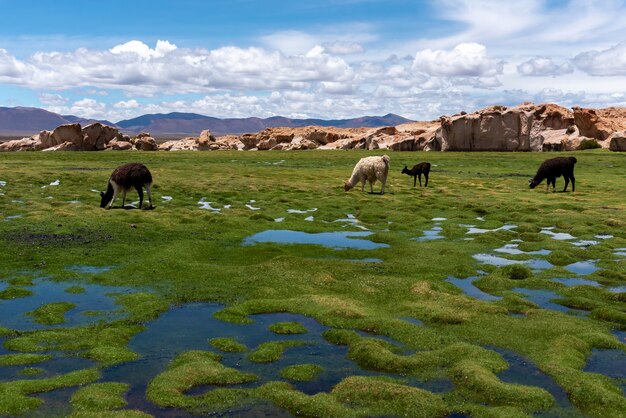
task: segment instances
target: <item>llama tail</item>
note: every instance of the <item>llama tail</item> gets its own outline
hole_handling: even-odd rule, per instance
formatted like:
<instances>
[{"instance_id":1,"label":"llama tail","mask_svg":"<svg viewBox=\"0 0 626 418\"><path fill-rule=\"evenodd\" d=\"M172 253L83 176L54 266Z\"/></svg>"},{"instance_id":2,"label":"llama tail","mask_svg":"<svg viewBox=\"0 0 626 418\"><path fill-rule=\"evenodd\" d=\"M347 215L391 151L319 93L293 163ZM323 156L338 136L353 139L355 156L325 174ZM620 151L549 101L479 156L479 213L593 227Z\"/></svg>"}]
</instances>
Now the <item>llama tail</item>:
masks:
<instances>
[{"instance_id":1,"label":"llama tail","mask_svg":"<svg viewBox=\"0 0 626 418\"><path fill-rule=\"evenodd\" d=\"M381 157L387 166L389 166L390 158L389 156L385 155L384 155Z\"/></svg>"}]
</instances>

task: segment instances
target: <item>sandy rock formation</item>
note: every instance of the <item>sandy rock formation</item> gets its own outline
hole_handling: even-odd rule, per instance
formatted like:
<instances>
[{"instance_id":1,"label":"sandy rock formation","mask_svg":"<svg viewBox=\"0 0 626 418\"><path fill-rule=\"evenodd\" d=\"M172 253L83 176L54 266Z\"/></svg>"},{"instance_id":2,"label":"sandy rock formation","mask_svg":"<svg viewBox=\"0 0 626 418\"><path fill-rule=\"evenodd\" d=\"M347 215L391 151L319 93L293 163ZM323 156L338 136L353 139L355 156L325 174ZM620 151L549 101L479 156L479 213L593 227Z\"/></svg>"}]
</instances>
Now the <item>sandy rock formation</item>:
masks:
<instances>
[{"instance_id":1,"label":"sandy rock formation","mask_svg":"<svg viewBox=\"0 0 626 418\"><path fill-rule=\"evenodd\" d=\"M133 139L128 138L128 142L131 142L134 148L134 149L144 151L158 151L158 146L156 140L148 133L142 133Z\"/></svg>"},{"instance_id":2,"label":"sandy rock formation","mask_svg":"<svg viewBox=\"0 0 626 418\"><path fill-rule=\"evenodd\" d=\"M122 151L129 150L133 149L133 144L129 141L121 139L112 139L107 145L106 151L107 150Z\"/></svg>"},{"instance_id":3,"label":"sandy rock formation","mask_svg":"<svg viewBox=\"0 0 626 418\"><path fill-rule=\"evenodd\" d=\"M36 150L37 144L41 145L39 141L32 138L21 138L23 139L9 141L0 143L0 152L12 152L23 151Z\"/></svg>"},{"instance_id":4,"label":"sandy rock formation","mask_svg":"<svg viewBox=\"0 0 626 418\"><path fill-rule=\"evenodd\" d=\"M97 122L82 128L83 139L82 144L82 148L85 150L104 150L109 142L114 139L121 137L120 131L114 128Z\"/></svg>"},{"instance_id":5,"label":"sandy rock formation","mask_svg":"<svg viewBox=\"0 0 626 418\"><path fill-rule=\"evenodd\" d=\"M626 129L626 108L617 108L613 107L601 109L590 109L574 107L573 112L575 123L583 136L594 138L599 141L606 141L614 132L621 131Z\"/></svg>"},{"instance_id":6,"label":"sandy rock formation","mask_svg":"<svg viewBox=\"0 0 626 418\"><path fill-rule=\"evenodd\" d=\"M441 118L442 130L442 151L541 151L543 142L540 134L547 129L562 130L573 124L573 117L569 110L552 104L536 106L530 103L526 103L515 107L494 106L486 108L474 113L449 117L445 116Z\"/></svg>"},{"instance_id":7,"label":"sandy rock formation","mask_svg":"<svg viewBox=\"0 0 626 418\"><path fill-rule=\"evenodd\" d=\"M615 132L608 138L609 139L605 142L609 142L609 149L612 151L626 151L626 130Z\"/></svg>"}]
</instances>

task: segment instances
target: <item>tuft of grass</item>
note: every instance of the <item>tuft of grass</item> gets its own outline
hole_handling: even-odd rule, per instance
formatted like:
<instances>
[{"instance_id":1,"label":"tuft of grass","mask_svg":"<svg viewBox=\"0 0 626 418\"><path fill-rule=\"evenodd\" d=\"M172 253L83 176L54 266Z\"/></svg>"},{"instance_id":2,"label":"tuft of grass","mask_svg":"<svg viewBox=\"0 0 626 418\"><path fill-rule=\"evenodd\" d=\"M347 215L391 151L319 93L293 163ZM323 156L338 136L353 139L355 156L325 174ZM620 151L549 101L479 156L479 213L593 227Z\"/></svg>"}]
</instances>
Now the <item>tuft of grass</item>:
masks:
<instances>
[{"instance_id":1,"label":"tuft of grass","mask_svg":"<svg viewBox=\"0 0 626 418\"><path fill-rule=\"evenodd\" d=\"M31 376L44 373L45 371L44 369L37 367L26 367L20 371L20 374L27 376Z\"/></svg>"},{"instance_id":2,"label":"tuft of grass","mask_svg":"<svg viewBox=\"0 0 626 418\"><path fill-rule=\"evenodd\" d=\"M0 366L8 366L23 365L39 363L47 361L52 359L54 357L52 355L40 354L34 354L22 353L20 354L10 354L0 355Z\"/></svg>"},{"instance_id":3,"label":"tuft of grass","mask_svg":"<svg viewBox=\"0 0 626 418\"><path fill-rule=\"evenodd\" d=\"M74 409L74 412L84 411L97 412L115 410L123 407L127 404L124 395L131 385L124 383L108 382L96 383L78 389L72 396L70 401Z\"/></svg>"},{"instance_id":4,"label":"tuft of grass","mask_svg":"<svg viewBox=\"0 0 626 418\"><path fill-rule=\"evenodd\" d=\"M294 322L281 322L272 324L268 326L269 330L277 334L302 334L307 333L307 330L301 323L293 321Z\"/></svg>"},{"instance_id":5,"label":"tuft of grass","mask_svg":"<svg viewBox=\"0 0 626 418\"><path fill-rule=\"evenodd\" d=\"M43 305L31 312L27 313L28 315L32 316L35 322L46 325L57 325L65 322L65 313L71 309L75 308L75 304L68 302L56 302Z\"/></svg>"},{"instance_id":6,"label":"tuft of grass","mask_svg":"<svg viewBox=\"0 0 626 418\"><path fill-rule=\"evenodd\" d=\"M506 277L511 280L523 280L528 278L532 276L532 272L527 266L519 264L511 264L513 265L506 266L502 268L505 276Z\"/></svg>"},{"instance_id":7,"label":"tuft of grass","mask_svg":"<svg viewBox=\"0 0 626 418\"><path fill-rule=\"evenodd\" d=\"M66 293L75 294L82 294L86 292L85 288L77 285L76 285L66 288L65 291Z\"/></svg>"},{"instance_id":8,"label":"tuft of grass","mask_svg":"<svg viewBox=\"0 0 626 418\"><path fill-rule=\"evenodd\" d=\"M253 362L262 363L273 362L279 360L286 349L304 345L305 341L291 340L289 341L271 341L260 344L255 350L248 355L248 359Z\"/></svg>"},{"instance_id":9,"label":"tuft of grass","mask_svg":"<svg viewBox=\"0 0 626 418\"><path fill-rule=\"evenodd\" d=\"M0 292L0 300L7 300L21 298L25 298L33 295L34 294L31 290L25 289L18 287L8 287Z\"/></svg>"},{"instance_id":10,"label":"tuft of grass","mask_svg":"<svg viewBox=\"0 0 626 418\"><path fill-rule=\"evenodd\" d=\"M213 338L209 340L209 344L217 349L221 351L228 352L244 352L249 349L243 344L238 342L233 338L227 337L219 337L217 338Z\"/></svg>"},{"instance_id":11,"label":"tuft of grass","mask_svg":"<svg viewBox=\"0 0 626 418\"><path fill-rule=\"evenodd\" d=\"M302 364L296 365L289 366L281 370L280 373L281 377L291 380L300 381L311 381L316 379L317 377L323 370L321 366L313 364Z\"/></svg>"}]
</instances>

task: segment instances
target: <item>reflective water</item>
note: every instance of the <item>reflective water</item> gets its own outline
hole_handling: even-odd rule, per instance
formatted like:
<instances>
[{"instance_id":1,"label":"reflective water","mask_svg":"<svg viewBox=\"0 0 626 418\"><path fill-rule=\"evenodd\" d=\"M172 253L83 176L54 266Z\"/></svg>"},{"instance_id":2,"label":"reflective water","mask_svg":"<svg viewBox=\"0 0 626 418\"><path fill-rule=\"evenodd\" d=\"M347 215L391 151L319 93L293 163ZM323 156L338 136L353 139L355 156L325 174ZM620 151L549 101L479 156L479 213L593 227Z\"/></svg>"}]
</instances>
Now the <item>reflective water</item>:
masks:
<instances>
[{"instance_id":1,"label":"reflective water","mask_svg":"<svg viewBox=\"0 0 626 418\"><path fill-rule=\"evenodd\" d=\"M99 266L79 265L75 265L66 268L67 271L84 274L95 274L104 273L109 271L114 267L108 266Z\"/></svg>"},{"instance_id":2,"label":"reflective water","mask_svg":"<svg viewBox=\"0 0 626 418\"><path fill-rule=\"evenodd\" d=\"M148 325L147 330L132 338L129 344L130 348L141 355L142 359L103 370L103 380L129 383L132 387L127 396L129 403L128 408L141 410L162 417L163 410L145 400L145 389L148 382L165 369L170 361L178 354L191 350L210 350L207 340L217 337L231 337L252 349L267 341L278 340L305 340L307 345L287 349L280 360L269 363L255 363L248 360L248 353L220 353L223 357L222 364L241 371L254 373L260 378L255 382L236 387L256 387L268 381L284 380L280 375L280 370L287 366L306 363L320 365L324 371L312 382L290 382L296 389L308 394L330 391L332 387L344 378L353 375L384 375L381 373L363 369L347 358L347 347L330 344L323 339L322 333L329 328L312 319L301 315L281 313L253 315L254 324L239 325L220 321L213 318L213 314L223 308L216 304L193 303L172 309ZM307 329L307 334L289 335L276 335L267 329L272 323L297 321ZM409 378L393 375L409 384L438 392L445 392L452 389L452 384L447 380L424 382ZM199 387L189 393L197 394L213 387ZM175 416L184 416L185 412L179 411ZM380 338L370 334L361 334L370 337ZM251 406L250 410L257 410L257 406ZM389 342L398 343L385 337Z\"/></svg>"},{"instance_id":3,"label":"reflective water","mask_svg":"<svg viewBox=\"0 0 626 418\"><path fill-rule=\"evenodd\" d=\"M352 249L367 249L388 248L388 244L374 242L369 240L354 238L372 235L372 232L364 231L322 232L324 233L308 233L300 231L288 230L267 230L248 237L243 240L243 245L253 245L257 243L307 244L320 245L334 249L354 248Z\"/></svg>"},{"instance_id":4,"label":"reflective water","mask_svg":"<svg viewBox=\"0 0 626 418\"><path fill-rule=\"evenodd\" d=\"M461 279L451 276L449 276L446 281L453 284L458 287L468 296L478 299L488 301L493 301L503 299L499 296L492 295L481 290L472 283L481 277L478 276L469 277L465 279Z\"/></svg>"},{"instance_id":5,"label":"reflective water","mask_svg":"<svg viewBox=\"0 0 626 418\"><path fill-rule=\"evenodd\" d=\"M485 264L501 267L516 264L521 264L526 265L530 268L534 270L539 270L552 268L554 266L546 260L542 259L520 260L512 260L494 255L481 253L482 254L475 254L473 258Z\"/></svg>"},{"instance_id":6,"label":"reflective water","mask_svg":"<svg viewBox=\"0 0 626 418\"><path fill-rule=\"evenodd\" d=\"M0 301L0 325L12 329L26 331L59 327L71 327L95 323L105 319L108 320L121 318L122 314L118 311L119 307L113 298L107 295L111 293L129 293L128 289L121 287L114 287L95 285L89 285L67 282L55 282L44 279L36 279L32 286L24 287L33 292L33 296ZM55 302L69 302L75 304L74 308L65 313L65 323L57 325L43 325L34 321L32 317L25 314L38 308L42 305ZM65 289L77 285L84 289L84 293L68 293ZM97 316L85 315L84 311L97 312L101 314ZM0 283L0 291L7 287L6 283Z\"/></svg>"},{"instance_id":7,"label":"reflective water","mask_svg":"<svg viewBox=\"0 0 626 418\"><path fill-rule=\"evenodd\" d=\"M549 290L526 289L528 288L514 288L512 291L526 295L526 299L536 304L543 309L548 309L570 314L574 314L578 316L583 316L589 313L587 311L583 310L572 309L551 301L553 300L562 298L558 294Z\"/></svg>"},{"instance_id":8,"label":"reflective water","mask_svg":"<svg viewBox=\"0 0 626 418\"><path fill-rule=\"evenodd\" d=\"M567 270L580 275L585 275L590 274L600 269L594 264L599 260L587 260L578 262L565 266Z\"/></svg>"},{"instance_id":9,"label":"reflective water","mask_svg":"<svg viewBox=\"0 0 626 418\"><path fill-rule=\"evenodd\" d=\"M467 234L480 234L504 230L511 230L517 228L517 225L506 224L498 228L492 229L488 229L478 228L471 226L467 226L468 228Z\"/></svg>"},{"instance_id":10,"label":"reflective water","mask_svg":"<svg viewBox=\"0 0 626 418\"><path fill-rule=\"evenodd\" d=\"M496 249L494 251L507 254L516 255L522 254L537 255L549 255L552 251L545 249L534 251L524 251L519 249L519 244L505 244L504 246Z\"/></svg>"},{"instance_id":11,"label":"reflective water","mask_svg":"<svg viewBox=\"0 0 626 418\"><path fill-rule=\"evenodd\" d=\"M560 283L566 286L571 287L581 285L587 285L597 287L602 286L598 282L591 280L580 278L552 278L548 280Z\"/></svg>"}]
</instances>

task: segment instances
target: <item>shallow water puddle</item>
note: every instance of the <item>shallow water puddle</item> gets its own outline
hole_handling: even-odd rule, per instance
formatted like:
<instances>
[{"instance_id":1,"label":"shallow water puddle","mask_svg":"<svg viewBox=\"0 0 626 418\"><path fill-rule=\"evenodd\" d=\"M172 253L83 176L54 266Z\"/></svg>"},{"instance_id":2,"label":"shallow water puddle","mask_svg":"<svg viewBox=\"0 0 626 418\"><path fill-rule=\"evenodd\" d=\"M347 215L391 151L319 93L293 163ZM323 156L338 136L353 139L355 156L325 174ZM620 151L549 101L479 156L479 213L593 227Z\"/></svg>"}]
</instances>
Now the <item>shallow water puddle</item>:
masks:
<instances>
[{"instance_id":1,"label":"shallow water puddle","mask_svg":"<svg viewBox=\"0 0 626 418\"><path fill-rule=\"evenodd\" d=\"M221 210L221 208L216 208L212 206L212 203L215 203L204 200L207 199L203 197L197 202L199 206L200 209L208 210L218 214Z\"/></svg>"},{"instance_id":2,"label":"shallow water puddle","mask_svg":"<svg viewBox=\"0 0 626 418\"><path fill-rule=\"evenodd\" d=\"M314 221L314 217L313 216L309 216L303 219L305 220L303 221L307 221L312 222Z\"/></svg>"},{"instance_id":3,"label":"shallow water puddle","mask_svg":"<svg viewBox=\"0 0 626 418\"><path fill-rule=\"evenodd\" d=\"M600 349L594 348L586 364L582 371L598 373L612 378L617 380L616 384L624 391L626 391L626 352L618 349ZM624 344L626 341L622 340Z\"/></svg>"},{"instance_id":4,"label":"shallow water puddle","mask_svg":"<svg viewBox=\"0 0 626 418\"><path fill-rule=\"evenodd\" d=\"M130 349L139 354L142 359L103 370L103 380L130 383L131 389L127 396L129 409L137 409L160 416L164 411L145 400L145 389L149 381L164 370L170 361L180 353L191 350L208 350L218 352L223 356L222 364L228 367L258 375L260 379L250 384L227 386L227 388L244 387L256 387L269 381L284 380L279 371L288 366L300 364L317 364L324 369L315 380L305 382L289 381L296 389L307 394L327 392L345 377L355 375L390 375L363 369L347 358L347 347L327 343L321 334L329 328L311 318L300 315L285 313L262 314L249 316L255 323L242 325L223 322L213 318L213 314L222 309L221 305L206 303L191 303L172 309L148 325L145 331L133 337L129 343ZM290 340L306 341L305 345L288 348L279 360L268 363L255 363L248 359L249 352L263 343L278 340ZM221 352L207 344L209 339L229 336L250 349L242 353ZM302 324L307 330L306 334L278 335L269 331L268 327L273 323L294 321ZM410 384L432 391L444 392L452 389L452 383L446 380L424 382L391 374ZM216 386L196 387L186 394L199 394ZM376 334L368 337L380 338ZM252 405L250 410L255 410L256 406Z\"/></svg>"},{"instance_id":5,"label":"shallow water puddle","mask_svg":"<svg viewBox=\"0 0 626 418\"><path fill-rule=\"evenodd\" d=\"M109 320L123 317L114 298L107 295L111 293L128 293L129 289L121 287L113 287L90 284L86 284L71 282L54 282L42 278L34 281L32 286L20 287L32 291L33 295L12 299L0 300L0 325L8 328L22 331L35 330L57 327L74 327L98 322L104 319ZM65 313L65 322L58 325L43 325L34 321L32 317L25 314L47 304L56 302L70 302L76 306ZM85 291L81 293L70 293L65 290L73 286L78 286ZM85 311L102 313L96 317L85 315ZM0 289L4 290L8 287L5 283L0 283Z\"/></svg>"},{"instance_id":6,"label":"shallow water puddle","mask_svg":"<svg viewBox=\"0 0 626 418\"><path fill-rule=\"evenodd\" d=\"M41 188L46 188L50 186L59 186L60 184L60 180L58 179L52 182L47 185L41 186Z\"/></svg>"},{"instance_id":7,"label":"shallow water puddle","mask_svg":"<svg viewBox=\"0 0 626 418\"><path fill-rule=\"evenodd\" d=\"M553 239L558 240L570 240L575 239L575 237L568 233L556 233L551 231L555 228L553 227L546 227L541 229L540 233L545 234L551 236Z\"/></svg>"},{"instance_id":8,"label":"shallow water puddle","mask_svg":"<svg viewBox=\"0 0 626 418\"><path fill-rule=\"evenodd\" d=\"M616 256L621 257L626 257L626 248L617 248L613 250L614 252L612 253Z\"/></svg>"},{"instance_id":9,"label":"shallow water puddle","mask_svg":"<svg viewBox=\"0 0 626 418\"><path fill-rule=\"evenodd\" d=\"M460 225L468 228L467 234L482 234L490 232L503 231L501 230L509 231L513 229L517 228L517 225L506 224L498 228L493 229L489 229L477 228L473 226L469 225Z\"/></svg>"},{"instance_id":10,"label":"shallow water puddle","mask_svg":"<svg viewBox=\"0 0 626 418\"><path fill-rule=\"evenodd\" d=\"M543 249L535 251L530 251L526 252L519 249L519 244L505 244L504 246L496 249L493 251L514 255L524 254L535 255L547 255L552 252L549 250Z\"/></svg>"},{"instance_id":11,"label":"shallow water puddle","mask_svg":"<svg viewBox=\"0 0 626 418\"><path fill-rule=\"evenodd\" d=\"M449 276L445 281L453 284L459 288L463 291L465 295L478 299L488 301L494 301L502 299L500 296L496 296L485 292L481 290L472 283L481 277L479 276L473 276L465 279L461 279L451 276Z\"/></svg>"},{"instance_id":12,"label":"shallow water puddle","mask_svg":"<svg viewBox=\"0 0 626 418\"><path fill-rule=\"evenodd\" d=\"M389 248L388 244L372 242L368 240L353 238L372 235L372 232L362 231L329 232L319 233L308 233L300 231L288 230L267 230L245 238L242 245L253 245L259 243L305 244L320 245L330 248L335 249L353 248L354 249L366 249Z\"/></svg>"},{"instance_id":13,"label":"shallow water puddle","mask_svg":"<svg viewBox=\"0 0 626 418\"><path fill-rule=\"evenodd\" d=\"M23 214L18 214L14 215L6 216L4 220L6 222L10 222L11 220L18 219L23 217Z\"/></svg>"},{"instance_id":14,"label":"shallow water puddle","mask_svg":"<svg viewBox=\"0 0 626 418\"><path fill-rule=\"evenodd\" d=\"M542 290L522 288L514 288L512 291L526 295L526 299L538 305L540 308L558 311L564 313L575 314L579 316L587 315L588 311L569 308L565 306L552 302L552 300L562 298L556 293L549 290Z\"/></svg>"},{"instance_id":15,"label":"shallow water puddle","mask_svg":"<svg viewBox=\"0 0 626 418\"><path fill-rule=\"evenodd\" d=\"M566 391L556 383L553 378L544 373L531 361L512 351L497 347L489 346L485 348L498 352L509 364L509 368L496 375L504 382L532 386L543 388L553 396L560 407L575 410L567 396Z\"/></svg>"},{"instance_id":16,"label":"shallow water puddle","mask_svg":"<svg viewBox=\"0 0 626 418\"><path fill-rule=\"evenodd\" d=\"M360 229L363 230L367 231L369 229L364 226L361 223L353 214L346 214L346 218L342 218L334 220L333 222L343 223L347 225L343 225L345 226L349 225Z\"/></svg>"},{"instance_id":17,"label":"shallow water puddle","mask_svg":"<svg viewBox=\"0 0 626 418\"><path fill-rule=\"evenodd\" d=\"M298 209L287 209L287 212L293 214L304 214L317 211L317 208L313 208L311 209L300 210Z\"/></svg>"},{"instance_id":18,"label":"shallow water puddle","mask_svg":"<svg viewBox=\"0 0 626 418\"><path fill-rule=\"evenodd\" d=\"M162 200L167 201L165 202L170 201L174 198L171 196L161 196Z\"/></svg>"},{"instance_id":19,"label":"shallow water puddle","mask_svg":"<svg viewBox=\"0 0 626 418\"><path fill-rule=\"evenodd\" d=\"M521 264L526 265L530 268L534 270L539 270L548 269L554 266L546 260L542 259L520 260L512 260L494 255L482 253L471 256L475 259L485 264L501 267L516 264Z\"/></svg>"},{"instance_id":20,"label":"shallow water puddle","mask_svg":"<svg viewBox=\"0 0 626 418\"><path fill-rule=\"evenodd\" d=\"M571 264L564 267L569 271L581 275L587 275L601 269L594 264L599 260L585 260L587 261L582 261Z\"/></svg>"},{"instance_id":21,"label":"shallow water puddle","mask_svg":"<svg viewBox=\"0 0 626 418\"><path fill-rule=\"evenodd\" d=\"M568 287L583 285L587 285L597 287L602 286L598 282L591 280L580 278L552 278L548 280L555 282L560 283Z\"/></svg>"}]
</instances>

